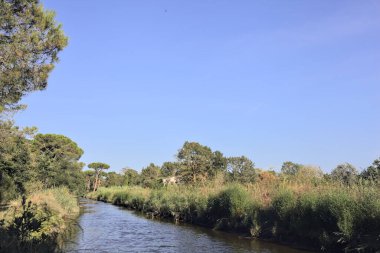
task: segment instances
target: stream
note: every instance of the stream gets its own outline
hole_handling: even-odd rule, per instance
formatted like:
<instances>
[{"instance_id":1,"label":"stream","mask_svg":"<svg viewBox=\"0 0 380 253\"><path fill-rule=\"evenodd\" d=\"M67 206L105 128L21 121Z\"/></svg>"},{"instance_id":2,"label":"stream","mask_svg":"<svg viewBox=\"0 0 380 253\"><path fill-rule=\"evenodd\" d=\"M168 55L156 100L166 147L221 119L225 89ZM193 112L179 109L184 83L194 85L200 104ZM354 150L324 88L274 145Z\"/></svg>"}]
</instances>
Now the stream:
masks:
<instances>
[{"instance_id":1,"label":"stream","mask_svg":"<svg viewBox=\"0 0 380 253\"><path fill-rule=\"evenodd\" d=\"M196 226L188 225L179 225L169 222L148 219L130 210L124 208L101 202L85 199L81 199L80 204L82 209L82 213L78 220L80 229L72 235L72 239L64 244L64 252L68 253L75 252L165 252L205 252L209 253L216 252L243 252L266 253L306 253L307 251L298 250L272 243L254 240L233 234L222 232Z\"/></svg>"}]
</instances>

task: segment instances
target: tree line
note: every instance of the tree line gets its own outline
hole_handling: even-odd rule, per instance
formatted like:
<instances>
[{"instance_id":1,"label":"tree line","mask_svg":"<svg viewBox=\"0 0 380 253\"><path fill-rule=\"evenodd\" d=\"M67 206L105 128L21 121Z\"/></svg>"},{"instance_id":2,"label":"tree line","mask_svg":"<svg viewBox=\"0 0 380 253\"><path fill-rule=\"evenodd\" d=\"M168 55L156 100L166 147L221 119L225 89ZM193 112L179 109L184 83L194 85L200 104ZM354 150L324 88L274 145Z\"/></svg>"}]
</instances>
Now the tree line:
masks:
<instances>
[{"instance_id":1,"label":"tree line","mask_svg":"<svg viewBox=\"0 0 380 253\"><path fill-rule=\"evenodd\" d=\"M87 191L95 191L100 185L105 187L129 185L138 185L149 188L157 188L163 186L163 179L171 177L176 177L178 182L182 184L195 185L203 185L217 177L221 177L227 182L234 182L243 184L254 183L258 180L268 180L279 178L286 180L303 180L334 182L349 186L361 182L368 184L378 184L380 181L380 158L375 160L371 165L360 173L354 166L348 163L340 164L329 173L324 173L319 167L299 164L289 161L284 162L281 167L281 172L276 172L273 170L266 171L256 167L254 162L245 156L229 157L225 157L221 151L212 151L212 149L196 142L190 142L186 141L176 154L176 161L172 161L164 162L161 166L151 163L139 172L130 168L124 168L121 173L111 172L107 173L103 171L91 170L84 171L86 178ZM103 168L110 168L104 163Z\"/></svg>"},{"instance_id":2,"label":"tree line","mask_svg":"<svg viewBox=\"0 0 380 253\"><path fill-rule=\"evenodd\" d=\"M34 134L27 129L21 130L14 126L9 122L0 124L0 202L6 202L19 196L38 190L62 186L66 186L73 192L79 195L85 193L84 180L84 176L82 170L84 164L79 161L84 151L72 140L62 135L50 134Z\"/></svg>"},{"instance_id":3,"label":"tree line","mask_svg":"<svg viewBox=\"0 0 380 253\"><path fill-rule=\"evenodd\" d=\"M54 12L45 10L38 0L0 0L0 208L0 252L57 252L62 244L62 240L69 231L74 228L74 223L68 222L79 214L79 204L73 193L80 195L85 194L84 175L81 168L85 165L79 161L84 152L74 141L65 136L57 134L45 134L37 133L37 127L23 128L16 126L12 116L20 110L26 109L26 105L20 104L20 100L26 95L32 92L43 90L47 87L49 75L58 61L58 55L67 45L68 39L64 34L61 25L56 23Z\"/></svg>"},{"instance_id":4,"label":"tree line","mask_svg":"<svg viewBox=\"0 0 380 253\"><path fill-rule=\"evenodd\" d=\"M84 192L83 181L82 164L79 160L83 152L74 141L62 135L52 134L38 134L35 127L21 129L15 125L12 116L20 110L27 107L19 103L25 95L34 91L44 90L47 86L49 75L58 61L58 55L67 45L68 39L64 34L61 25L56 23L54 12L45 10L38 0L1 0L0 5L0 203L6 202L13 198L24 195L37 189L55 187L63 185L79 194Z\"/></svg>"}]
</instances>

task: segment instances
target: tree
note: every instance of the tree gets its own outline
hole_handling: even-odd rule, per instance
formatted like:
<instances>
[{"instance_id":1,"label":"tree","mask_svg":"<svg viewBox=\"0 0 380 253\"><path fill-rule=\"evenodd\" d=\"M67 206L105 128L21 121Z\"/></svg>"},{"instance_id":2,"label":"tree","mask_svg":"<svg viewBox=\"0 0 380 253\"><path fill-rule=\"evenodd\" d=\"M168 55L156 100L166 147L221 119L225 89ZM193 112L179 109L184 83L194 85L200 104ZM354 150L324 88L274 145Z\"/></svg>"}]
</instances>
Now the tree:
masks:
<instances>
[{"instance_id":1,"label":"tree","mask_svg":"<svg viewBox=\"0 0 380 253\"><path fill-rule=\"evenodd\" d=\"M350 185L356 182L357 177L358 173L355 167L352 165L348 163L338 165L331 173L331 176L333 180L340 182L346 185Z\"/></svg>"},{"instance_id":2,"label":"tree","mask_svg":"<svg viewBox=\"0 0 380 253\"><path fill-rule=\"evenodd\" d=\"M50 159L55 160L78 161L84 153L82 149L73 141L69 138L65 136L56 134L37 134L34 139L33 144L35 148L39 150L39 152Z\"/></svg>"},{"instance_id":3,"label":"tree","mask_svg":"<svg viewBox=\"0 0 380 253\"><path fill-rule=\"evenodd\" d=\"M124 183L124 179L123 175L119 174L115 172L107 172L109 173L105 173L105 182L104 186L106 187L115 186L122 186Z\"/></svg>"},{"instance_id":4,"label":"tree","mask_svg":"<svg viewBox=\"0 0 380 253\"><path fill-rule=\"evenodd\" d=\"M32 141L33 153L36 164L36 179L42 182L45 188L60 186L66 186L71 190L79 194L83 194L85 189L84 180L84 176L81 170L85 166L79 160L83 154L83 150L76 143L66 136L54 134L37 134Z\"/></svg>"},{"instance_id":5,"label":"tree","mask_svg":"<svg viewBox=\"0 0 380 253\"><path fill-rule=\"evenodd\" d=\"M141 184L145 187L153 188L157 186L158 186L158 180L161 175L161 171L159 166L157 166L153 163L149 163L151 164L145 168L142 169L141 174Z\"/></svg>"},{"instance_id":6,"label":"tree","mask_svg":"<svg viewBox=\"0 0 380 253\"><path fill-rule=\"evenodd\" d=\"M56 15L51 11L45 11L38 0L0 0L0 112L6 108L14 105L20 100L23 95L33 91L46 89L49 74L58 60L58 54L67 44L67 38L61 29L61 25L57 25L54 19Z\"/></svg>"},{"instance_id":7,"label":"tree","mask_svg":"<svg viewBox=\"0 0 380 253\"><path fill-rule=\"evenodd\" d=\"M227 169L230 179L235 182L245 183L254 182L256 178L256 172L254 167L254 163L248 158L244 156L240 156L242 157L231 157L227 159Z\"/></svg>"},{"instance_id":8,"label":"tree","mask_svg":"<svg viewBox=\"0 0 380 253\"><path fill-rule=\"evenodd\" d=\"M378 159L374 160L374 161L371 166L370 166L365 170L361 173L361 177L367 180L368 180L372 181L376 183L380 183L380 156Z\"/></svg>"},{"instance_id":9,"label":"tree","mask_svg":"<svg viewBox=\"0 0 380 253\"><path fill-rule=\"evenodd\" d=\"M93 162L95 163L90 163L88 166L88 168L94 169L95 173L95 177L93 187L93 188L94 193L98 188L100 184L100 174L102 171L110 168L111 167L107 164L99 162Z\"/></svg>"},{"instance_id":10,"label":"tree","mask_svg":"<svg viewBox=\"0 0 380 253\"><path fill-rule=\"evenodd\" d=\"M123 168L122 171L122 173L124 177L124 185L137 185L139 182L140 176L136 170L129 168Z\"/></svg>"},{"instance_id":11,"label":"tree","mask_svg":"<svg viewBox=\"0 0 380 253\"><path fill-rule=\"evenodd\" d=\"M85 175L86 185L86 191L89 192L91 191L95 176L95 175L94 171L90 170L85 170L87 171L83 171L84 177Z\"/></svg>"},{"instance_id":12,"label":"tree","mask_svg":"<svg viewBox=\"0 0 380 253\"><path fill-rule=\"evenodd\" d=\"M207 178L209 172L212 167L212 160L213 154L210 148L206 146L201 145L196 142L185 142L182 148L178 152L177 156L178 160L183 166L181 166L180 176L181 176L187 181L191 181L196 184L198 178Z\"/></svg>"},{"instance_id":13,"label":"tree","mask_svg":"<svg viewBox=\"0 0 380 253\"><path fill-rule=\"evenodd\" d=\"M30 191L40 185L46 188L57 186L66 186L72 191L78 194L83 194L85 189L83 173L80 171L84 165L79 160L83 152L72 140L62 135L44 134L38 134L33 136L35 130L28 128L21 130L13 126L12 122L0 122L0 202L7 201L12 198L30 193Z\"/></svg>"},{"instance_id":14,"label":"tree","mask_svg":"<svg viewBox=\"0 0 380 253\"><path fill-rule=\"evenodd\" d=\"M297 174L298 172L302 167L302 165L300 164L294 163L290 161L287 161L283 163L281 170L282 173L286 175L293 175L293 176Z\"/></svg>"},{"instance_id":15,"label":"tree","mask_svg":"<svg viewBox=\"0 0 380 253\"><path fill-rule=\"evenodd\" d=\"M26 183L34 178L34 171L30 168L32 167L31 156L32 156L31 151L30 142L27 140L24 132L13 126L12 122L0 122L0 202L6 202L13 198L17 197L18 195L26 193Z\"/></svg>"},{"instance_id":16,"label":"tree","mask_svg":"<svg viewBox=\"0 0 380 253\"><path fill-rule=\"evenodd\" d=\"M212 171L209 173L215 175L221 172L221 173L225 173L227 169L227 158L224 157L223 153L222 153L219 151L214 151L212 157Z\"/></svg>"},{"instance_id":17,"label":"tree","mask_svg":"<svg viewBox=\"0 0 380 253\"><path fill-rule=\"evenodd\" d=\"M161 174L164 178L165 177L175 176L178 170L179 172L180 168L180 164L176 162L164 162L162 166L161 167Z\"/></svg>"},{"instance_id":18,"label":"tree","mask_svg":"<svg viewBox=\"0 0 380 253\"><path fill-rule=\"evenodd\" d=\"M300 168L296 174L295 177L296 180L304 183L309 182L317 183L319 181L323 179L324 174L322 170L318 167L314 166L306 165Z\"/></svg>"}]
</instances>

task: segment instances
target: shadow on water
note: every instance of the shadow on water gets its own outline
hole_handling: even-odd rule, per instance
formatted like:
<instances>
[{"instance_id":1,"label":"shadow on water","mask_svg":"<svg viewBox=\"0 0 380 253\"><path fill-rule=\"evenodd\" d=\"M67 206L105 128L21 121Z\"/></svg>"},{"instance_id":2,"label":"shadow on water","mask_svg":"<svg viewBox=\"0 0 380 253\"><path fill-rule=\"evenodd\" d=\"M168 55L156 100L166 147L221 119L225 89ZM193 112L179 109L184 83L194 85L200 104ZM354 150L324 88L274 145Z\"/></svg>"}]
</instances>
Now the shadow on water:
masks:
<instances>
[{"instance_id":1,"label":"shadow on water","mask_svg":"<svg viewBox=\"0 0 380 253\"><path fill-rule=\"evenodd\" d=\"M100 202L85 199L81 199L82 213L78 221L80 229L77 232L66 244L64 248L64 252L167 252L237 252L274 253L305 253L306 251L297 250L284 246L271 243L253 240L236 235L200 227L183 224L177 225L169 222L147 219L142 216L124 208Z\"/></svg>"}]
</instances>

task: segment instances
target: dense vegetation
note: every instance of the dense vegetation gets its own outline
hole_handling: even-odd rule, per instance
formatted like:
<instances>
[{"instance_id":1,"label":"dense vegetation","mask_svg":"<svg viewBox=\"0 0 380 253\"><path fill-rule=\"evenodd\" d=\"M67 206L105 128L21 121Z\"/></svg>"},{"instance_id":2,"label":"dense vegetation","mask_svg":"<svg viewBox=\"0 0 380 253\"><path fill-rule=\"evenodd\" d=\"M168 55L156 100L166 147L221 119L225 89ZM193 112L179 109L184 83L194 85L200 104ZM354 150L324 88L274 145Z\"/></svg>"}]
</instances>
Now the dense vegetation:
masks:
<instances>
[{"instance_id":1,"label":"dense vegetation","mask_svg":"<svg viewBox=\"0 0 380 253\"><path fill-rule=\"evenodd\" d=\"M31 194L27 198L23 198L20 202L18 199L10 202L8 208L4 211L0 212L0 252L54 252L62 246L63 242L66 241L70 231L75 230L75 222L71 221L79 214L79 208L76 198L65 188L57 188L53 189L42 190Z\"/></svg>"},{"instance_id":2,"label":"dense vegetation","mask_svg":"<svg viewBox=\"0 0 380 253\"><path fill-rule=\"evenodd\" d=\"M0 110L11 109L17 108L17 104L25 94L33 91L46 89L49 74L58 60L58 54L67 44L67 38L64 34L60 25L57 25L54 19L54 12L44 10L37 0L1 0L0 3L0 104Z\"/></svg>"},{"instance_id":3,"label":"dense vegetation","mask_svg":"<svg viewBox=\"0 0 380 253\"><path fill-rule=\"evenodd\" d=\"M71 225L70 220L78 214L78 204L75 197L88 193L89 197L121 205L148 213L151 217L165 217L224 230L248 233L254 237L271 239L293 244L302 244L313 248L335 252L345 249L370 252L380 249L380 158L361 173L349 163L339 164L330 174L326 174L318 167L299 164L290 161L284 162L280 172L266 171L256 168L254 162L244 156L226 157L220 152L195 142L186 142L176 155L176 161L166 162L159 166L152 163L138 172L130 168L123 168L122 173L104 172L111 167L103 162L95 162L88 165L91 170L82 171L84 164L79 161L84 152L75 142L66 136L55 134L38 134L35 127L21 129L12 122L12 115L26 106L18 103L25 94L46 88L49 75L58 59L58 54L67 44L67 39L60 26L55 21L53 12L44 10L38 0L0 0L0 252L50 252L56 250Z\"/></svg>"},{"instance_id":4,"label":"dense vegetation","mask_svg":"<svg viewBox=\"0 0 380 253\"><path fill-rule=\"evenodd\" d=\"M19 196L28 194L37 190L61 186L66 186L73 192L79 195L85 193L84 180L84 176L81 170L84 165L78 161L83 152L77 145L77 144L65 136L52 134L38 134L34 136L27 135L26 130L22 131L8 122L0 122L0 203L5 203Z\"/></svg>"},{"instance_id":5,"label":"dense vegetation","mask_svg":"<svg viewBox=\"0 0 380 253\"><path fill-rule=\"evenodd\" d=\"M79 209L76 197L85 193L84 176L81 170L84 165L78 161L83 153L76 143L67 137L55 134L38 134L35 127L21 129L13 124L12 118L13 114L27 106L18 104L24 95L37 90L46 89L48 77L58 59L58 54L67 44L67 38L63 33L61 26L56 24L53 12L44 10L38 0L0 0L0 7L0 252L52 252L59 248L60 243L70 229L71 219L78 215Z\"/></svg>"},{"instance_id":6,"label":"dense vegetation","mask_svg":"<svg viewBox=\"0 0 380 253\"><path fill-rule=\"evenodd\" d=\"M142 170L140 174L129 169L125 169L122 174L110 173L102 174L103 186L96 191L89 193L88 197L124 206L147 213L151 217L160 217L207 226L212 228L249 234L253 237L267 239L333 252L348 250L367 252L373 252L380 247L380 210L379 159L360 174L353 166L347 163L339 165L329 174L324 174L320 168L285 161L279 173L255 168L254 163L244 156L227 158L219 151L214 152L209 148L196 143L186 142L177 154L177 162L165 162L161 167L151 164ZM175 176L177 179L176 183L164 185L164 179Z\"/></svg>"}]
</instances>

